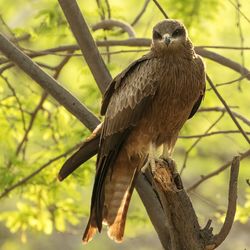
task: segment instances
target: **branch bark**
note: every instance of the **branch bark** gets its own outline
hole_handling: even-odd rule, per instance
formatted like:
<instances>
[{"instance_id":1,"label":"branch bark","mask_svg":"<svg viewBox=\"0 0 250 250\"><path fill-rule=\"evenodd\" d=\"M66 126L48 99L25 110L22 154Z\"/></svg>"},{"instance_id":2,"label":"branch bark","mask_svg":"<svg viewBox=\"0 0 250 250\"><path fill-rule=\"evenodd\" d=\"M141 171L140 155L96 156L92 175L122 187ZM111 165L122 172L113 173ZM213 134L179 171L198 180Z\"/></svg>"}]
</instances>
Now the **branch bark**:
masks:
<instances>
[{"instance_id":1,"label":"branch bark","mask_svg":"<svg viewBox=\"0 0 250 250\"><path fill-rule=\"evenodd\" d=\"M240 64L217 53L209 51L205 49L201 46L196 46L195 49L196 53L200 55L205 58L207 58L216 62L217 63L229 68L241 74L244 72L244 78L250 80L250 71L245 67L244 67ZM139 47L149 47L151 43L151 39L145 38L129 38L131 39L121 40L111 40L97 41L95 42L97 46L101 47L112 46L116 46ZM40 56L46 54L60 52L70 50L78 50L80 46L76 45L64 45L66 46L61 46L49 49L43 51L39 51L29 54L31 58L38 56ZM4 70L8 69L14 65L10 63L0 69L0 75ZM100 83L105 85L101 80Z\"/></svg>"},{"instance_id":2,"label":"branch bark","mask_svg":"<svg viewBox=\"0 0 250 250\"><path fill-rule=\"evenodd\" d=\"M171 250L180 250L187 249L204 250L205 248L206 242L210 241L212 237L212 234L207 234L205 238L205 235L200 228L197 217L194 210L191 202L187 194L183 188L179 174L177 173L175 163L173 162L158 161L156 164L156 168L155 173L153 177L153 184L160 199L163 207L164 215L162 218L167 226L169 233L170 231Z\"/></svg>"},{"instance_id":3,"label":"branch bark","mask_svg":"<svg viewBox=\"0 0 250 250\"><path fill-rule=\"evenodd\" d=\"M99 124L99 120L84 106L80 102L79 100L75 98L72 94L61 86L58 82L45 72L35 63L17 47L7 39L4 35L0 33L0 51L4 54L17 65L27 74L52 96L63 106L79 120L88 128L92 130Z\"/></svg>"},{"instance_id":4,"label":"branch bark","mask_svg":"<svg viewBox=\"0 0 250 250\"><path fill-rule=\"evenodd\" d=\"M87 24L84 19L77 4L75 0L69 1L71 0L58 0L59 3L70 25L72 31L77 41L85 59L86 63L87 63L98 86L102 93L104 92L108 84L112 79L110 74L106 67L106 66L97 48L88 28Z\"/></svg>"}]
</instances>

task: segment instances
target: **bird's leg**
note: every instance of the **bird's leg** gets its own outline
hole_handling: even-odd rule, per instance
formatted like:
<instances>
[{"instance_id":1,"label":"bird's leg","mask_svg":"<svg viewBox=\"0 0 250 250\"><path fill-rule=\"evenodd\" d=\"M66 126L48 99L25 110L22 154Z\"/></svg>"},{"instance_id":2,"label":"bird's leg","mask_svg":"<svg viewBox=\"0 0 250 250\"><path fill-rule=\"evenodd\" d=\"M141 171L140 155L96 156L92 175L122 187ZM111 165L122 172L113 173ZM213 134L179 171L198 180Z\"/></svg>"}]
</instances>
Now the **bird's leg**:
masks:
<instances>
[{"instance_id":1,"label":"bird's leg","mask_svg":"<svg viewBox=\"0 0 250 250\"><path fill-rule=\"evenodd\" d=\"M176 164L174 160L172 158L172 151L174 150L169 149L169 148L168 144L163 144L163 152L160 158L164 160L166 163L167 161L168 166L174 170L175 173L176 171Z\"/></svg>"},{"instance_id":2,"label":"bird's leg","mask_svg":"<svg viewBox=\"0 0 250 250\"><path fill-rule=\"evenodd\" d=\"M151 169L151 171L154 175L156 169L155 156L156 148L154 144L152 143L151 143L149 148L149 152L148 161L150 165Z\"/></svg>"},{"instance_id":3,"label":"bird's leg","mask_svg":"<svg viewBox=\"0 0 250 250\"><path fill-rule=\"evenodd\" d=\"M154 174L156 168L155 157L156 148L154 144L152 142L149 147L148 159L147 160L146 164L142 167L141 171L144 172L145 172L148 167L150 166L151 170L152 173Z\"/></svg>"}]
</instances>

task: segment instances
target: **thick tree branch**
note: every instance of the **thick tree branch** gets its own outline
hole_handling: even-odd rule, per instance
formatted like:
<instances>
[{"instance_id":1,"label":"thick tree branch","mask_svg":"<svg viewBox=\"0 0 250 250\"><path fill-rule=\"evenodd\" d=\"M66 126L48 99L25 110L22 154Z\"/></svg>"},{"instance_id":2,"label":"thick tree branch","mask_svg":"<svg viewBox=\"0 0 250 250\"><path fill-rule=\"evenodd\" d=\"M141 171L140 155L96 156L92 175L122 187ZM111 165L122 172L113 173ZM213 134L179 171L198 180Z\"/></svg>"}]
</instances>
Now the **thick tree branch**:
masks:
<instances>
[{"instance_id":1,"label":"thick tree branch","mask_svg":"<svg viewBox=\"0 0 250 250\"><path fill-rule=\"evenodd\" d=\"M85 59L86 63L87 63L98 86L102 93L104 92L108 84L112 79L110 74L106 67L106 66L97 48L88 28L87 24L84 19L77 4L75 0L58 0L59 3L70 25L72 31L79 45Z\"/></svg>"},{"instance_id":2,"label":"thick tree branch","mask_svg":"<svg viewBox=\"0 0 250 250\"><path fill-rule=\"evenodd\" d=\"M168 232L168 229L166 225L162 220L165 216L160 201L159 203L159 198L156 193L152 188L152 183L142 174L140 174L137 179L136 184L136 189L138 193L139 194L148 214L151 221L158 235L162 245L163 246L165 250L170 250L170 236Z\"/></svg>"},{"instance_id":3,"label":"thick tree branch","mask_svg":"<svg viewBox=\"0 0 250 250\"><path fill-rule=\"evenodd\" d=\"M210 240L210 237L204 239L201 234L201 230L194 210L191 202L188 196L183 188L179 175L176 170L174 162L157 161L156 165L156 169L153 177L154 177L154 186L163 206L164 216L161 220L164 220L170 234L171 244L171 250L179 250L188 249L203 250L204 248L205 242Z\"/></svg>"},{"instance_id":4,"label":"thick tree branch","mask_svg":"<svg viewBox=\"0 0 250 250\"><path fill-rule=\"evenodd\" d=\"M73 96L68 91L58 84L58 82L45 72L35 63L26 55L18 48L7 39L4 35L0 34L0 51L5 54L8 58L14 62L26 73L35 81L45 90L50 94L62 105L79 120L88 128L93 130L99 123L99 120L85 107Z\"/></svg>"},{"instance_id":5,"label":"thick tree branch","mask_svg":"<svg viewBox=\"0 0 250 250\"><path fill-rule=\"evenodd\" d=\"M242 65L227 58L217 53L200 48L196 48L195 46L195 51L200 55L205 58L207 58L227 67L243 75L245 75L248 80L250 80L250 71L246 68L242 66Z\"/></svg>"}]
</instances>

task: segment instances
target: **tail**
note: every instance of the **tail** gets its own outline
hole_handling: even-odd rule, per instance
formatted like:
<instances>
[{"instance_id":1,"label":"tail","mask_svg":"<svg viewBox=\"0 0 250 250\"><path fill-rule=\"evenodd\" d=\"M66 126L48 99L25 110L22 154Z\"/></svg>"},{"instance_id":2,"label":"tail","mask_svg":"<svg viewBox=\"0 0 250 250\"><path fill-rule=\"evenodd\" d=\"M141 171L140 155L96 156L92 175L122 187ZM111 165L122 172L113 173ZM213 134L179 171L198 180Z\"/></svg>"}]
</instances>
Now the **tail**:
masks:
<instances>
[{"instance_id":1,"label":"tail","mask_svg":"<svg viewBox=\"0 0 250 250\"><path fill-rule=\"evenodd\" d=\"M102 208L102 223L107 225L108 229L108 236L116 242L121 242L123 238L127 213L131 197L134 189L136 177L139 169L130 162L127 155L123 152L118 157L113 168L108 171L104 184L103 188L104 196L104 203ZM96 217L96 209L95 204L92 207L89 221L87 227L83 236L83 243L87 243L91 240L98 229ZM99 232L101 229L99 227Z\"/></svg>"},{"instance_id":2,"label":"tail","mask_svg":"<svg viewBox=\"0 0 250 250\"><path fill-rule=\"evenodd\" d=\"M96 154L97 154L99 145L101 130L101 126L99 125L94 131L91 135L91 136L86 139L78 151L73 154L63 165L59 172L58 177L59 180L62 181L82 164L92 157Z\"/></svg>"}]
</instances>

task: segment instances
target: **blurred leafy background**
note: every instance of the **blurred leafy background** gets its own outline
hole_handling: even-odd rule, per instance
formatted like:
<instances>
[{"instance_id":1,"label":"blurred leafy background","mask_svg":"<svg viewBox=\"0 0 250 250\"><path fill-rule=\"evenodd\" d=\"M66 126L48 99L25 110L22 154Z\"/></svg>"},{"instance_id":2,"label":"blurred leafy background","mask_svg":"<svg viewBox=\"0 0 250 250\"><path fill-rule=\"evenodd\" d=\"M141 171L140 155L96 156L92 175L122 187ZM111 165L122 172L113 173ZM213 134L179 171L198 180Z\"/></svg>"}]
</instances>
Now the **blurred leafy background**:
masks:
<instances>
[{"instance_id":1,"label":"blurred leafy background","mask_svg":"<svg viewBox=\"0 0 250 250\"><path fill-rule=\"evenodd\" d=\"M90 199L93 180L95 159L91 160L63 182L59 183L56 178L58 171L66 158L62 157L44 168L41 172L0 199L0 249L5 250L28 249L60 249L75 250L82 249L81 238L89 212ZM67 151L88 136L88 130L70 114L50 97L47 97L35 116L34 122L27 138L18 150L19 146L39 104L43 90L39 87L18 68L14 67L3 72L0 78L0 151L0 192L13 185L33 172L57 156ZM238 3L242 12L248 17L250 10L250 1L212 0L171 0L165 1L159 1L170 17L181 20L188 28L190 37L195 45L250 46L250 22L240 14L235 7ZM21 37L29 33L30 37L19 42L19 46L27 51L36 51L76 43L57 1L53 0L24 0L8 1L0 0L0 30L10 37ZM185 186L189 186L202 175L212 171L237 154L246 151L249 146L240 133L234 134L222 134L206 137L190 152L186 167L182 175ZM105 233L97 236L95 240L83 249L135 249L142 250L162 248L138 196L135 191L129 212L124 244L117 245L109 240ZM206 182L190 194L201 225L205 225L209 218L213 219L214 231L219 229L223 221L227 205L228 170ZM101 95L87 66L78 51L72 57L59 74L58 80L98 116L101 102ZM235 224L228 238L219 249L230 250L250 248L250 221L250 187L246 181L249 177L249 158L241 162L239 182L238 207ZM237 106L234 110L249 119L250 83L244 79L238 82L218 88L230 106ZM132 23L144 4L145 0L131 1L123 1L109 0L112 18ZM144 14L135 26L136 36L150 38L152 27L162 19L162 15L151 0ZM186 124L181 133L183 135L202 134L221 114L217 112L200 112ZM144 52L120 53L111 55L110 59L105 55L106 47L100 49L113 77ZM217 84L239 78L239 74L212 61L205 60L208 73ZM101 12L96 1L87 1L79 0L78 3L87 21L90 26L100 21ZM246 49L242 57L241 50L229 50L221 49L215 51L240 63L244 63L245 67L250 68L250 53ZM56 72L52 68L63 59L62 55L47 55L33 59L52 75ZM177 144L174 156L181 169L186 151L196 139L180 139ZM103 40L106 36L110 39L126 39L128 35L115 31L99 31L92 34L96 40ZM235 130L235 126L226 113L212 131ZM222 106L212 91L207 91L202 107ZM99 1L107 17L107 7L104 0ZM124 50L128 47L110 47L110 51ZM241 123L245 131L250 131L248 125ZM244 41L241 38L241 31Z\"/></svg>"}]
</instances>

